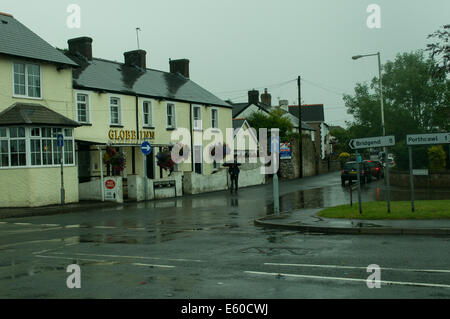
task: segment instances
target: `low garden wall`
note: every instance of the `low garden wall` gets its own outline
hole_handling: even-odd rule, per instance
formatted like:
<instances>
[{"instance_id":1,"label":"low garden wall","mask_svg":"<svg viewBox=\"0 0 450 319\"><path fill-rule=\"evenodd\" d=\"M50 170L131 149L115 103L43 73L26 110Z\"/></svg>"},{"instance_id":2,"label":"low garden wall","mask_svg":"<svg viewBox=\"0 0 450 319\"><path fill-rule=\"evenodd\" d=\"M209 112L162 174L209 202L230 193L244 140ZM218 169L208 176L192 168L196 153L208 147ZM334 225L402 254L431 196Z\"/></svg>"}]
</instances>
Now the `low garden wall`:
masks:
<instances>
[{"instance_id":1,"label":"low garden wall","mask_svg":"<svg viewBox=\"0 0 450 319\"><path fill-rule=\"evenodd\" d=\"M101 179L96 179L89 182L80 183L78 187L79 199L80 201L85 200L95 200L102 201L102 189L105 193L104 197L105 201L112 201L120 203L123 203L123 188L122 177L104 177L104 184L108 181L114 181L110 184L116 186L111 190L107 189L102 183Z\"/></svg>"},{"instance_id":2,"label":"low garden wall","mask_svg":"<svg viewBox=\"0 0 450 319\"><path fill-rule=\"evenodd\" d=\"M429 171L429 176L414 176L414 188L450 188L450 171ZM403 171L394 171L390 171L390 178L389 178L391 186L410 187L410 176L409 172Z\"/></svg>"}]
</instances>

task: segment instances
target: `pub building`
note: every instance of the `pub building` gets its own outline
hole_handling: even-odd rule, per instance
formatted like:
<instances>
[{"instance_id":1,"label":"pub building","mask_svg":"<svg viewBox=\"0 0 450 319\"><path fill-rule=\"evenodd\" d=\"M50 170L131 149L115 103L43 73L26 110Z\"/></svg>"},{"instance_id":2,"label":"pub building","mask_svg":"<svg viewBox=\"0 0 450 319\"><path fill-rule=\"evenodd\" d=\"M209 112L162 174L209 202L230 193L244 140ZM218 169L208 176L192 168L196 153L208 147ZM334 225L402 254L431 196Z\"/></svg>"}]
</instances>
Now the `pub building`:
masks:
<instances>
[{"instance_id":1,"label":"pub building","mask_svg":"<svg viewBox=\"0 0 450 319\"><path fill-rule=\"evenodd\" d=\"M216 163L208 164L203 161L203 148L211 142L202 140L202 133L210 127L225 132L227 128L232 127L232 109L230 105L198 85L189 78L189 59L169 60L170 73L147 68L145 50L137 50L124 53L124 63L115 62L92 57L92 40L89 36L68 40L69 48L65 55L81 67L73 69L73 98L75 102L76 120L81 126L75 130L75 136L78 158L80 189L80 199L100 199L96 191L99 178L103 181L109 175L120 177L121 191L124 198L143 200L142 178L146 174L150 181L149 199L182 195L182 177L185 172L193 172L204 175L212 174L218 167ZM175 166L173 173L160 163L162 154L168 154L174 144L170 135L179 128L184 128L191 132L191 163L181 163ZM100 164L112 152L125 164L117 170L110 165ZM152 146L152 152L145 159L140 147L143 141L148 141ZM175 190L163 190L164 185Z\"/></svg>"}]
</instances>

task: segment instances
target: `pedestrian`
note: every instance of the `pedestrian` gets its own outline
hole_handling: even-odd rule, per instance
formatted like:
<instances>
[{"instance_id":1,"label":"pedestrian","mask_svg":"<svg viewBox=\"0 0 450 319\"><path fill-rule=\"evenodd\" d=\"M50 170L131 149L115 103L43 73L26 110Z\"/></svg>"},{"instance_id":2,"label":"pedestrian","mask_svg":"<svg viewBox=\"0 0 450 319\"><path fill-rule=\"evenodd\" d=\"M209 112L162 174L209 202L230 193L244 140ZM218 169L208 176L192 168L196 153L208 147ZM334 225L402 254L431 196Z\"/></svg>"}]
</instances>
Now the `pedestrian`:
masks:
<instances>
[{"instance_id":1,"label":"pedestrian","mask_svg":"<svg viewBox=\"0 0 450 319\"><path fill-rule=\"evenodd\" d=\"M236 156L234 162L229 165L229 172L231 183L230 192L233 193L233 188L235 192L237 195L238 187L238 183L240 170L238 166L242 165L237 162L237 160Z\"/></svg>"}]
</instances>

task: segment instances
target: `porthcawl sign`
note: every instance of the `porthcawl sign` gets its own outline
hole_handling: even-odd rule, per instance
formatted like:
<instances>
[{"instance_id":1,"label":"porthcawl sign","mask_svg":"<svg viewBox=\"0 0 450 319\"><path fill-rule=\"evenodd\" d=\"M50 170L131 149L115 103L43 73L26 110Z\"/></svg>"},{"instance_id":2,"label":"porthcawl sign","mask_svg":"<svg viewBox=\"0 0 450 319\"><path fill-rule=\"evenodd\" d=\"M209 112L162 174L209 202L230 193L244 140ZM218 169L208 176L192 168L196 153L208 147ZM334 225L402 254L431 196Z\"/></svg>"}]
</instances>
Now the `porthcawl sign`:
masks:
<instances>
[{"instance_id":1,"label":"porthcawl sign","mask_svg":"<svg viewBox=\"0 0 450 319\"><path fill-rule=\"evenodd\" d=\"M430 134L407 135L406 139L407 145L423 145L442 144L446 144L450 143L450 133L433 133L431 134Z\"/></svg>"},{"instance_id":2,"label":"porthcawl sign","mask_svg":"<svg viewBox=\"0 0 450 319\"><path fill-rule=\"evenodd\" d=\"M349 144L350 148L354 150L357 149L372 148L379 147L383 147L394 146L395 144L395 136L382 136L380 137L372 137L368 138L354 139L350 140Z\"/></svg>"}]
</instances>

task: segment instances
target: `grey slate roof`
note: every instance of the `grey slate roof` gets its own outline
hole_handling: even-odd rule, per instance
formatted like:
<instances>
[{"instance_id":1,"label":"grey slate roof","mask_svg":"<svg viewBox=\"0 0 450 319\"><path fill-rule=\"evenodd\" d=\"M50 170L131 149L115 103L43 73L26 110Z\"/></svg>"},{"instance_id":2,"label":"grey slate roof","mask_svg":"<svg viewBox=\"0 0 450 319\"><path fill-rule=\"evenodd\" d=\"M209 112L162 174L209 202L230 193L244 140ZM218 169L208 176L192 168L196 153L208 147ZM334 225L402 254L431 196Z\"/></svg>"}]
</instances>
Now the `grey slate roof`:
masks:
<instances>
[{"instance_id":1,"label":"grey slate roof","mask_svg":"<svg viewBox=\"0 0 450 319\"><path fill-rule=\"evenodd\" d=\"M232 123L233 125L233 129L240 129L245 122L245 119L233 119Z\"/></svg>"},{"instance_id":2,"label":"grey slate roof","mask_svg":"<svg viewBox=\"0 0 450 319\"><path fill-rule=\"evenodd\" d=\"M157 98L216 106L231 107L230 105L217 97L191 80L186 78L179 74L175 74L151 69L141 69L121 63L94 58L91 62L81 57L68 54L66 55L81 66L73 70L73 84L74 88L99 90Z\"/></svg>"},{"instance_id":3,"label":"grey slate roof","mask_svg":"<svg viewBox=\"0 0 450 319\"><path fill-rule=\"evenodd\" d=\"M51 126L74 127L78 127L82 125L46 107L39 104L23 103L15 103L0 113L0 126L21 125L46 125Z\"/></svg>"},{"instance_id":4,"label":"grey slate roof","mask_svg":"<svg viewBox=\"0 0 450 319\"><path fill-rule=\"evenodd\" d=\"M235 118L241 113L249 106L252 105L252 104L257 106L261 109L267 112L269 112L268 109L270 107L265 104L258 102L257 104L245 102L246 103L233 103L232 105L233 109L232 114L233 112L233 118Z\"/></svg>"},{"instance_id":5,"label":"grey slate roof","mask_svg":"<svg viewBox=\"0 0 450 319\"><path fill-rule=\"evenodd\" d=\"M14 18L6 15L0 14L0 54L2 54L33 59L61 64L76 66L76 64L59 51Z\"/></svg>"},{"instance_id":6,"label":"grey slate roof","mask_svg":"<svg viewBox=\"0 0 450 319\"><path fill-rule=\"evenodd\" d=\"M324 122L325 120L324 112L324 108L322 104L317 104L315 105L302 105L301 112L302 110L302 121L309 122ZM298 105L293 105L295 106L289 106L289 112L293 115L297 117L298 117Z\"/></svg>"}]
</instances>

